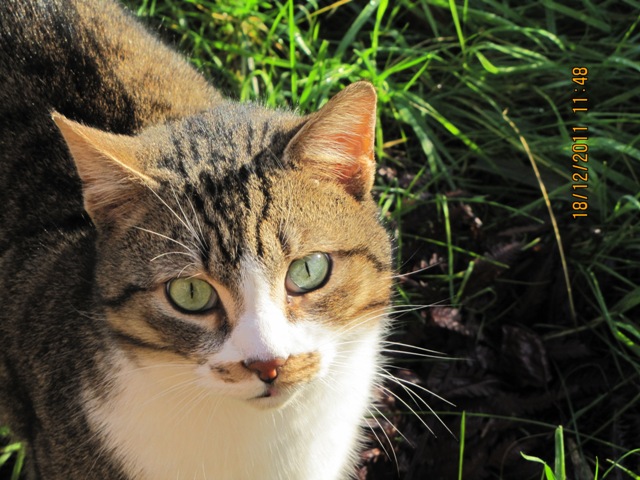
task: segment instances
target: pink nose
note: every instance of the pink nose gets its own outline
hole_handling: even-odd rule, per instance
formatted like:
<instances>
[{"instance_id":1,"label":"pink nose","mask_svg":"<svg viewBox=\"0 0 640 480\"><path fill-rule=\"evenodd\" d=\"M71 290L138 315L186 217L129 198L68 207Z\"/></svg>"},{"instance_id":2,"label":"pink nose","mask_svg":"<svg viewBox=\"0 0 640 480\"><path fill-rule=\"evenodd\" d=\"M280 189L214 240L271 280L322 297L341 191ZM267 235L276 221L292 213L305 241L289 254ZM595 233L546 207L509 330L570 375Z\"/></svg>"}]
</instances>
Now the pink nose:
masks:
<instances>
[{"instance_id":1,"label":"pink nose","mask_svg":"<svg viewBox=\"0 0 640 480\"><path fill-rule=\"evenodd\" d=\"M250 370L257 373L261 380L267 383L271 383L277 378L280 366L281 367L286 363L287 359L280 357L264 361L249 361L245 362L245 366Z\"/></svg>"}]
</instances>

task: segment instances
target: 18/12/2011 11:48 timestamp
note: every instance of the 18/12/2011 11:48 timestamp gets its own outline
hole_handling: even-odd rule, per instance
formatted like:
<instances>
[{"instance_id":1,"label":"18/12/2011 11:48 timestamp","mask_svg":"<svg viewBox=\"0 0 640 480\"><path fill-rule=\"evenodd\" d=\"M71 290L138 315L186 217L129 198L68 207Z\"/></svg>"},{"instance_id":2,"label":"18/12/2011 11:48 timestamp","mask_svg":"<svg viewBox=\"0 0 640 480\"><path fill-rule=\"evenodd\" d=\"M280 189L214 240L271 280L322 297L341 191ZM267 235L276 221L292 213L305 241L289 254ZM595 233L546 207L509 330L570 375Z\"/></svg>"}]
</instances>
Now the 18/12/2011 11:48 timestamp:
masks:
<instances>
[{"instance_id":1,"label":"18/12/2011 11:48 timestamp","mask_svg":"<svg viewBox=\"0 0 640 480\"><path fill-rule=\"evenodd\" d=\"M573 133L572 140L572 166L573 170L572 177L572 201L573 218L588 217L588 143L588 126L575 126L571 128ZM586 86L588 79L588 69L585 67L574 67L572 70L572 81L574 85L574 94L579 95L572 98L572 110L574 114L580 115L588 111L588 100Z\"/></svg>"}]
</instances>

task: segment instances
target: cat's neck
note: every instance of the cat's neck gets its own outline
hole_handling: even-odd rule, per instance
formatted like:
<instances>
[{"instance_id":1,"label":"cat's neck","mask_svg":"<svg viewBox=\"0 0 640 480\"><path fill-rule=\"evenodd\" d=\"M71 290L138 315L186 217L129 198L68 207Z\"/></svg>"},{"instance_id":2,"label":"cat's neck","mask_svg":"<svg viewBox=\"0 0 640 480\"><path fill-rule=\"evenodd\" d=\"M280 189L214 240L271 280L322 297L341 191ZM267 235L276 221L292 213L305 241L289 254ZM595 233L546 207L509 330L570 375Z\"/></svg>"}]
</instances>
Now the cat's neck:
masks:
<instances>
[{"instance_id":1,"label":"cat's neck","mask_svg":"<svg viewBox=\"0 0 640 480\"><path fill-rule=\"evenodd\" d=\"M270 411L258 409L248 403L221 396L213 396L203 387L195 383L193 374L188 368L174 365L141 367L122 356L118 373L114 375L116 393L107 401L97 395L85 404L94 429L107 438L107 444L125 465L125 471L133 478L144 480L206 479L254 480L256 472L260 472L260 478L270 480L281 479L284 471L288 479L323 480L327 478L349 478L351 472L344 472L345 466L352 469L356 459L349 461L345 458L360 439L360 413L370 402L370 386L378 368L377 347L381 333L372 329L370 333L354 342L346 342L339 355L341 360L328 377L310 386L279 409Z\"/></svg>"}]
</instances>

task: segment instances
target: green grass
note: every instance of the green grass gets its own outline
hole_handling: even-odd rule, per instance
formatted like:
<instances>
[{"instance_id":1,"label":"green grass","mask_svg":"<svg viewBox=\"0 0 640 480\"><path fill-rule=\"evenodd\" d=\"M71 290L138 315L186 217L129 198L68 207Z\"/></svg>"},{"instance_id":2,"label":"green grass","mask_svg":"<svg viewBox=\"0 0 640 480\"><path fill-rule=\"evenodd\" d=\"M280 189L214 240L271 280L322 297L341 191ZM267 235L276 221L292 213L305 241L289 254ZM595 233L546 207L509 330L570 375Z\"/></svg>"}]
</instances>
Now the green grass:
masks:
<instances>
[{"instance_id":1,"label":"green grass","mask_svg":"<svg viewBox=\"0 0 640 480\"><path fill-rule=\"evenodd\" d=\"M578 480L639 478L640 470L640 210L640 32L637 0L511 2L426 0L314 2L158 0L128 1L133 11L163 31L223 93L241 100L256 99L271 106L290 105L304 112L316 110L343 86L363 78L373 83L379 94L377 147L380 169L375 195L395 239L398 271L408 274L397 282L398 304L440 305L401 318L393 340L439 350L465 361L399 360L397 364L413 371L422 385L456 403L455 409L425 396L453 432L463 432L463 444L437 426L434 416L418 404L416 409L439 436L424 431L399 401L384 404L386 414L415 446L391 434L398 464L381 456L367 466L371 478L426 478L502 479L573 478ZM588 162L572 159L574 151L588 149ZM572 112L586 104L574 98L588 98L588 112ZM587 210L581 202L571 194L587 195ZM588 180L573 179L587 168Z\"/></svg>"},{"instance_id":2,"label":"green grass","mask_svg":"<svg viewBox=\"0 0 640 480\"><path fill-rule=\"evenodd\" d=\"M5 478L12 480L19 480L25 457L25 449L21 443L13 441L15 442L7 442L0 447L0 468L6 465L10 467L0 471L3 476L1 478ZM0 440L9 436L9 429L6 427L0 427Z\"/></svg>"},{"instance_id":3,"label":"green grass","mask_svg":"<svg viewBox=\"0 0 640 480\"><path fill-rule=\"evenodd\" d=\"M565 449L564 445L563 429L560 425L555 431L555 460L553 469L543 460L537 457L530 456L523 454L522 455L525 460L543 465L544 479L549 480L567 480L566 469ZM635 474L630 470L620 465L620 461L625 457L639 453L640 449L635 449L624 455L620 460L616 461L608 460L608 462L611 466L600 476L600 465L596 459L594 479L600 478L604 479L614 472L618 469L626 474L631 478L635 480L640 480L640 475Z\"/></svg>"}]
</instances>

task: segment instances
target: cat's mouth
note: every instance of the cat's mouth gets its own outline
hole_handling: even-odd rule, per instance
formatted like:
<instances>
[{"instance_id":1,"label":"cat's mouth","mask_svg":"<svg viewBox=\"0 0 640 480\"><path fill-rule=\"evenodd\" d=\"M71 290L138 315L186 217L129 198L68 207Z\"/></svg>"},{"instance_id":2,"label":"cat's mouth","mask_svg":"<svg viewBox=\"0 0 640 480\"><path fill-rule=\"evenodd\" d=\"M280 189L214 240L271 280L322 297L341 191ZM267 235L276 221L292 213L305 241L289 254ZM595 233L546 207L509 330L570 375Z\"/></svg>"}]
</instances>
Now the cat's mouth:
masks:
<instances>
[{"instance_id":1,"label":"cat's mouth","mask_svg":"<svg viewBox=\"0 0 640 480\"><path fill-rule=\"evenodd\" d=\"M262 393L249 399L249 403L250 403L258 408L264 409L279 408L286 404L295 395L289 389L285 390L274 386L267 386Z\"/></svg>"},{"instance_id":2,"label":"cat's mouth","mask_svg":"<svg viewBox=\"0 0 640 480\"><path fill-rule=\"evenodd\" d=\"M268 398L277 396L279 393L277 389L272 387L268 387L263 394L259 395L254 398Z\"/></svg>"},{"instance_id":3,"label":"cat's mouth","mask_svg":"<svg viewBox=\"0 0 640 480\"><path fill-rule=\"evenodd\" d=\"M278 395L278 391L274 392L273 389L269 389L261 395L259 395L256 397L254 398L269 398L274 397Z\"/></svg>"},{"instance_id":4,"label":"cat's mouth","mask_svg":"<svg viewBox=\"0 0 640 480\"><path fill-rule=\"evenodd\" d=\"M266 386L264 392L252 398L251 400L257 400L271 398L275 399L276 398L284 398L289 396L284 392L282 388L275 386L269 385L271 386Z\"/></svg>"}]
</instances>

